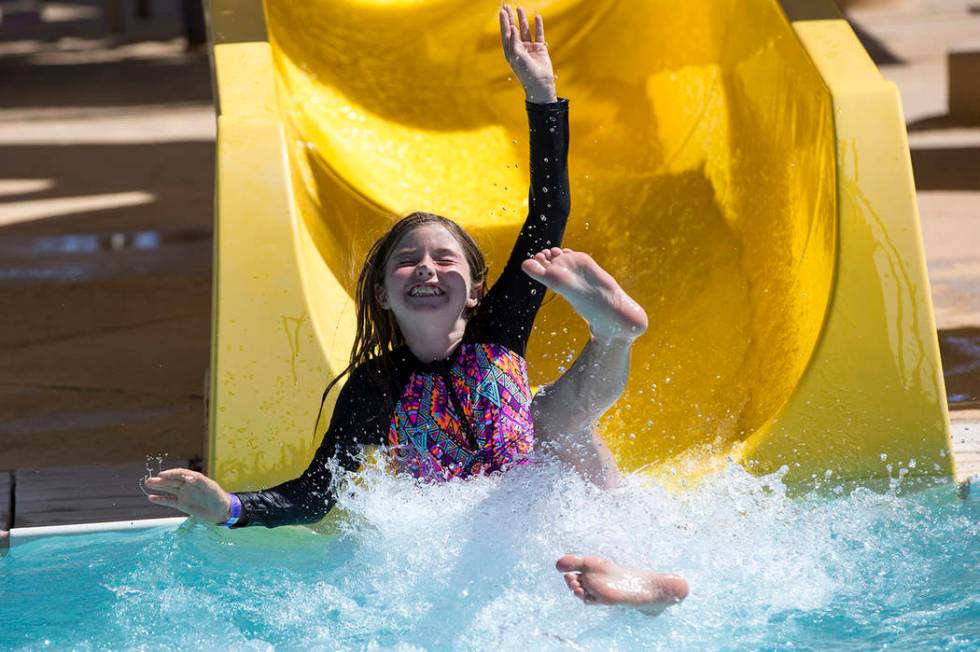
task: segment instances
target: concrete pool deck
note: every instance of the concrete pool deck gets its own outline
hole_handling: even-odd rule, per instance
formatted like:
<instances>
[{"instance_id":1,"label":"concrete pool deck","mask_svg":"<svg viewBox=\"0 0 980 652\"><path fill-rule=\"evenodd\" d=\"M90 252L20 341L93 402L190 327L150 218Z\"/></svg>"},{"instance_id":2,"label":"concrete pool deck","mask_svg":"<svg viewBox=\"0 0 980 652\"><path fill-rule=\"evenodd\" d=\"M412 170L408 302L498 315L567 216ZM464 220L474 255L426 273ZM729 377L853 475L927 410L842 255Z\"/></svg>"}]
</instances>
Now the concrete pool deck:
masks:
<instances>
[{"instance_id":1,"label":"concrete pool deck","mask_svg":"<svg viewBox=\"0 0 980 652\"><path fill-rule=\"evenodd\" d=\"M209 346L214 123L208 62L204 52L184 52L177 2L155 2L155 15L147 21L132 19L122 37L108 36L98 1L46 2L41 20L9 13L0 24L0 79L10 91L0 96L0 287L5 310L0 332L0 529L13 517L23 525L29 496L20 478L60 477L47 483L49 500L66 500L80 493L97 504L118 505L109 520L161 515L161 509L145 503L136 484L147 455L166 451L171 459L193 465L202 457L205 428L203 397ZM903 97L954 431L953 444L961 475L980 474L980 130L946 116L946 50L980 35L980 0L882 0L852 8L849 14L886 76L898 85ZM66 515L51 513L29 524L65 523ZM118 497L128 473L133 500ZM100 485L92 476L123 479Z\"/></svg>"}]
</instances>

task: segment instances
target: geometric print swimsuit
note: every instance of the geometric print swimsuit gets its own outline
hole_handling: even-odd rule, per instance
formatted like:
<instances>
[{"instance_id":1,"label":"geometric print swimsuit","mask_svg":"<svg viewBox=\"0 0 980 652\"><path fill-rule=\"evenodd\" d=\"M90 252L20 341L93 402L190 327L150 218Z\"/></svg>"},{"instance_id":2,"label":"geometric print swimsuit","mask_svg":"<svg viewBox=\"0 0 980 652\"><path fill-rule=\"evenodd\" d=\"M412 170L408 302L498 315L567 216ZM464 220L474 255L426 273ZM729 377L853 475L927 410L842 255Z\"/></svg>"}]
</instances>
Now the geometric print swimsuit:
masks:
<instances>
[{"instance_id":1,"label":"geometric print swimsuit","mask_svg":"<svg viewBox=\"0 0 980 652\"><path fill-rule=\"evenodd\" d=\"M501 471L511 466L527 463L533 447L534 433L530 410L531 394L528 384L525 359L499 344L462 343L448 361L434 364L434 373L413 373L397 403L388 433L389 448L398 471L431 480L445 480L477 474Z\"/></svg>"}]
</instances>

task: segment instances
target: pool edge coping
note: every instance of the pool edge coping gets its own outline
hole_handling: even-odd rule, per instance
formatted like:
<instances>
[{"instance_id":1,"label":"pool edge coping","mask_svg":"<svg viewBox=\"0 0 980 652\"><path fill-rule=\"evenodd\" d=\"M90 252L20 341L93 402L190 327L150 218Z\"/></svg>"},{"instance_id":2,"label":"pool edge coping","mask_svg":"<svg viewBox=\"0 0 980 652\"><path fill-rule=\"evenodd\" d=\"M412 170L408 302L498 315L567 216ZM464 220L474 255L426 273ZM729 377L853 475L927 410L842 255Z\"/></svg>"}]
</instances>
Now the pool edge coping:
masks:
<instances>
[{"instance_id":1,"label":"pool edge coping","mask_svg":"<svg viewBox=\"0 0 980 652\"><path fill-rule=\"evenodd\" d=\"M159 528L175 528L183 524L187 517L169 517L152 519L136 519L119 521L84 523L61 525L39 526L15 528L11 529L5 541L0 538L0 555L6 549L12 548L16 545L43 538L57 536L81 535L102 532L131 531Z\"/></svg>"}]
</instances>

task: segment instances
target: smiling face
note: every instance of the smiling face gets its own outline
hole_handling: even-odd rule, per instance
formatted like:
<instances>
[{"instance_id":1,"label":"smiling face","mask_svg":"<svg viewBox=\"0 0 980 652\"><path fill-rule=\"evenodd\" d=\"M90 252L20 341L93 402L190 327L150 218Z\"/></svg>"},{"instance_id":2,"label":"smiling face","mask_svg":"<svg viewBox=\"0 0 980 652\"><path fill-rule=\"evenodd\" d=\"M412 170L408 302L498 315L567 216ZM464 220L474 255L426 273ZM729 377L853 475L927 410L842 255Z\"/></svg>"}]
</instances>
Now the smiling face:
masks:
<instances>
[{"instance_id":1,"label":"smiling face","mask_svg":"<svg viewBox=\"0 0 980 652\"><path fill-rule=\"evenodd\" d=\"M467 308L476 308L483 288L474 285L471 270L461 245L449 230L437 223L427 223L413 229L403 236L393 249L385 265L384 285L378 292L379 302L384 309L393 311L401 330L416 330L419 325L431 324L434 328L452 324L463 316Z\"/></svg>"}]
</instances>

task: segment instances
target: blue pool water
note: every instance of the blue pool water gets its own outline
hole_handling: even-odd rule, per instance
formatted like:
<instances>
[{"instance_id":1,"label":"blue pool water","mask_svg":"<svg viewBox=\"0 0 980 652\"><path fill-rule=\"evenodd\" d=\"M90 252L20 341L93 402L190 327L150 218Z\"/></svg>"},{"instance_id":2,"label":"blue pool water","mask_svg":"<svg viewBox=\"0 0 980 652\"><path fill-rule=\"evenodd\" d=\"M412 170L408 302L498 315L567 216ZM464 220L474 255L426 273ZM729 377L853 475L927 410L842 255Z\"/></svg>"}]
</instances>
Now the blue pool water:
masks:
<instances>
[{"instance_id":1,"label":"blue pool water","mask_svg":"<svg viewBox=\"0 0 980 652\"><path fill-rule=\"evenodd\" d=\"M617 490L600 492L559 468L542 463L494 477L427 487L370 468L342 497L343 514L318 532L303 528L257 529L230 532L191 522L178 529L41 539L18 545L0 563L0 649L297 649L622 650L917 649L976 650L980 642L980 500L960 500L948 483L909 496L895 490L880 495L865 489L789 499L778 477L754 478L735 467L684 495L673 495L636 477ZM687 601L654 619L629 609L585 606L571 596L552 564L565 552L602 554L621 562L680 572L692 588Z\"/></svg>"}]
</instances>

